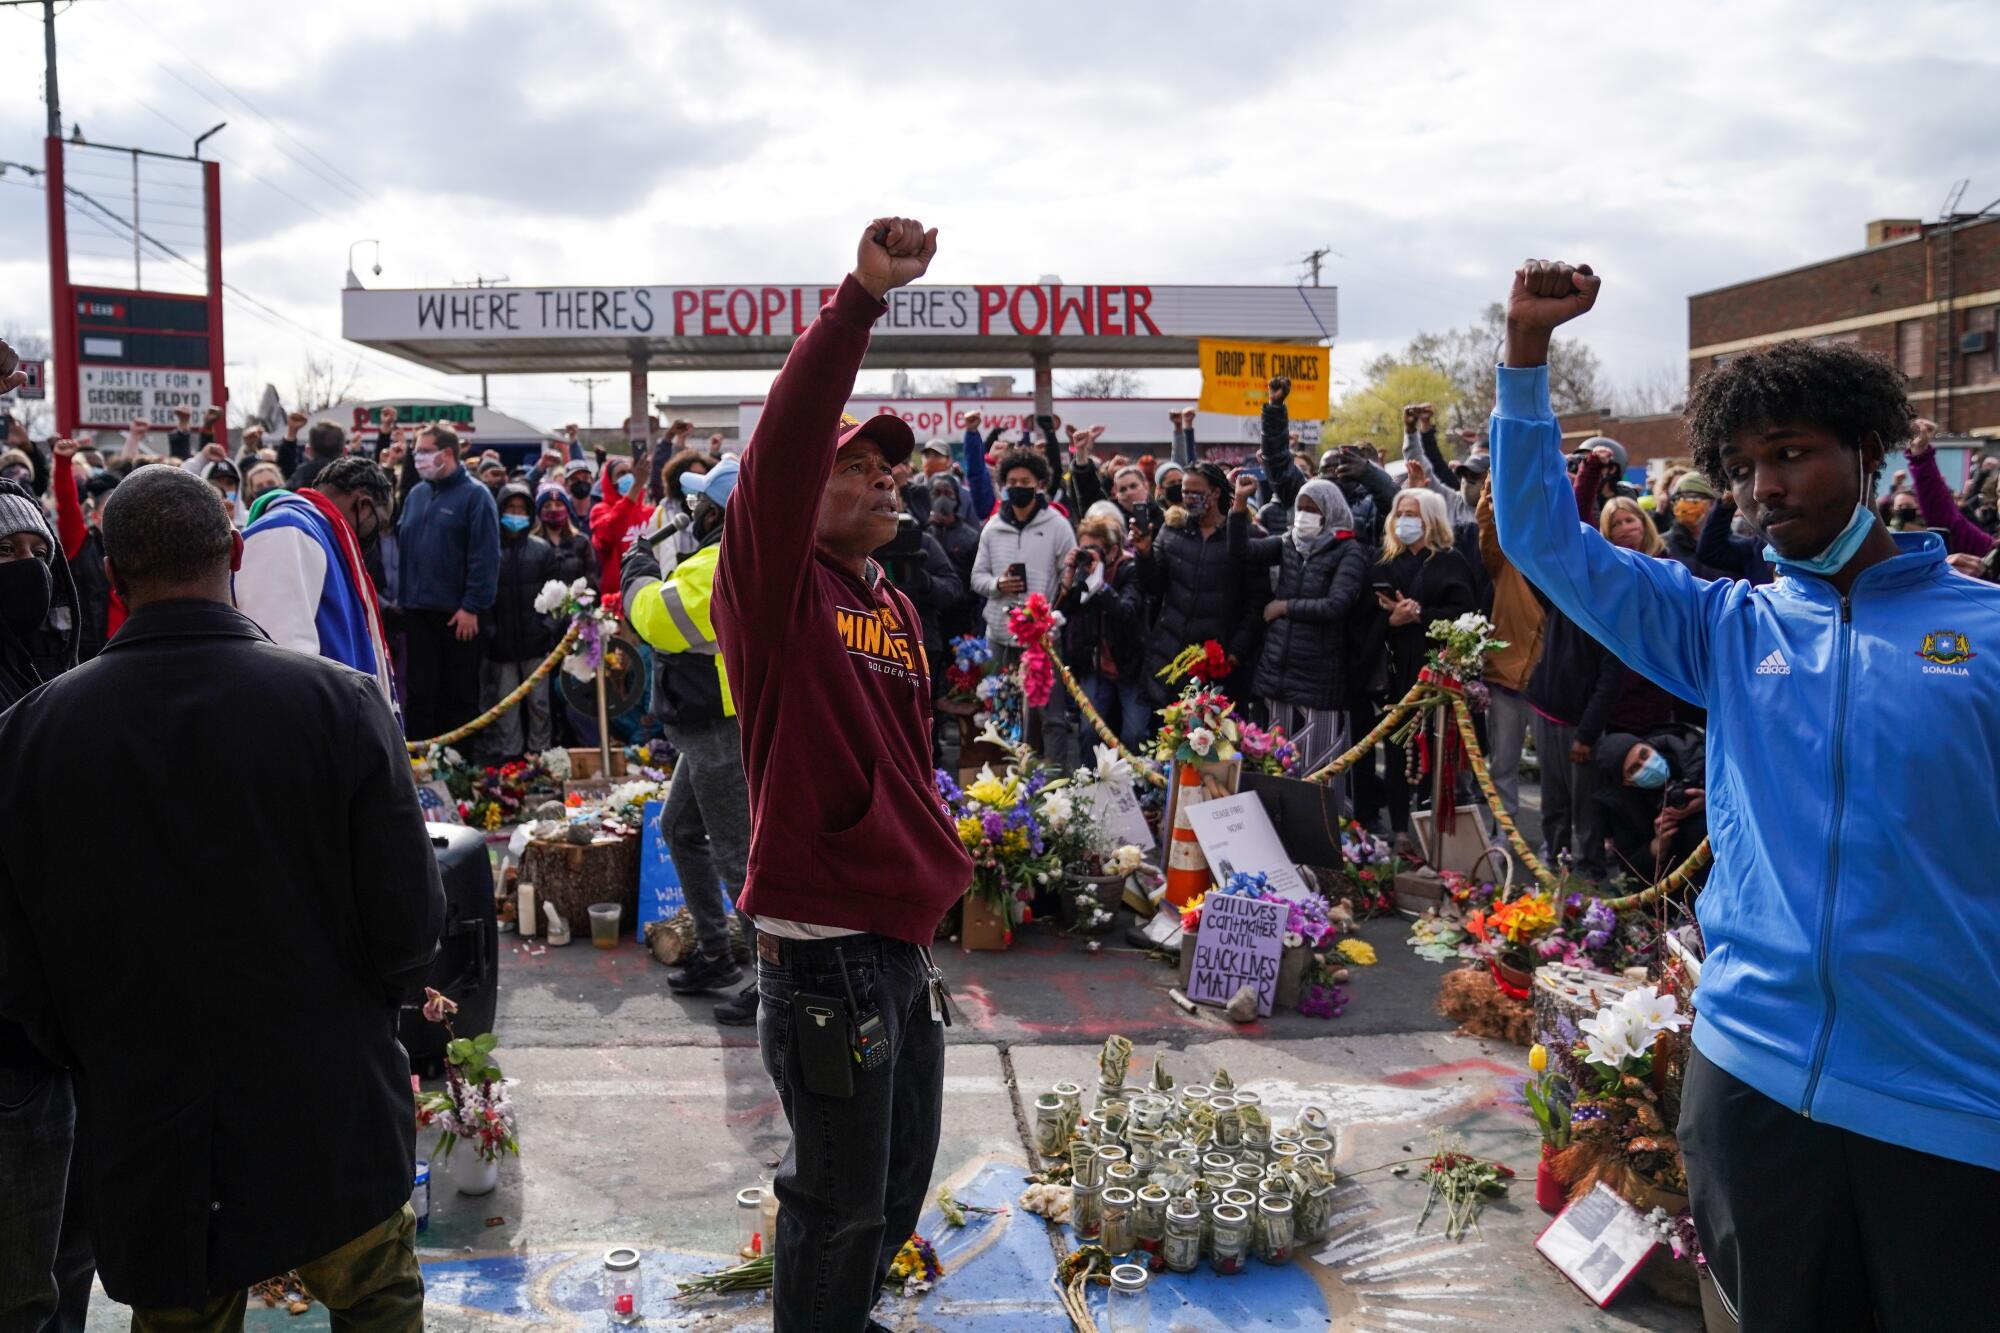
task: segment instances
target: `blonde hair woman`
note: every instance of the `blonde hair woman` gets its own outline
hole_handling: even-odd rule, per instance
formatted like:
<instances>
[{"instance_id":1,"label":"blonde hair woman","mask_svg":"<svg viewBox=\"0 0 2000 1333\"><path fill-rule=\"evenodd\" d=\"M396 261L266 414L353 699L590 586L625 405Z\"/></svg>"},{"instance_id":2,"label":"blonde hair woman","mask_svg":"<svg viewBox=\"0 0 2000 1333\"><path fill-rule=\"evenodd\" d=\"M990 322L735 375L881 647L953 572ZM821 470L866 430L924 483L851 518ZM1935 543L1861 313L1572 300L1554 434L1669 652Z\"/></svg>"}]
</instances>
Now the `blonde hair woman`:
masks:
<instances>
[{"instance_id":1,"label":"blonde hair woman","mask_svg":"<svg viewBox=\"0 0 2000 1333\"><path fill-rule=\"evenodd\" d=\"M1599 532L1614 545L1650 556L1658 557L1667 554L1665 541L1649 515L1631 497L1617 496L1605 502L1600 512Z\"/></svg>"},{"instance_id":2,"label":"blonde hair woman","mask_svg":"<svg viewBox=\"0 0 2000 1333\"><path fill-rule=\"evenodd\" d=\"M1428 489L1404 489L1397 494L1384 530L1382 555L1371 576L1378 604L1386 614L1386 699L1390 704L1402 699L1416 682L1429 650L1428 627L1436 621L1449 621L1479 608L1473 570L1464 554L1456 550L1444 500ZM1411 796L1403 747L1388 744L1385 749L1385 783L1390 824L1399 845L1406 845ZM1360 811L1365 822L1372 812Z\"/></svg>"}]
</instances>

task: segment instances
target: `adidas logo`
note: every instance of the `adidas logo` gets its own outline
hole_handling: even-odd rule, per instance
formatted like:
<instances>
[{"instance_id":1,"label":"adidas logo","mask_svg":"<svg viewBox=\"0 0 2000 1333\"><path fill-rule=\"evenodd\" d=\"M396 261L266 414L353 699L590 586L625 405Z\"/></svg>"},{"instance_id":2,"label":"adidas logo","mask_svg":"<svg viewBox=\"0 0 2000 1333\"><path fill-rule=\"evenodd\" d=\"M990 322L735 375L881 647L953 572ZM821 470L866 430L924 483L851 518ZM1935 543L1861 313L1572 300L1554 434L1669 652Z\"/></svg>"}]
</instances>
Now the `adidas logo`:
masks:
<instances>
[{"instance_id":1,"label":"adidas logo","mask_svg":"<svg viewBox=\"0 0 2000 1333\"><path fill-rule=\"evenodd\" d=\"M1775 649L1755 667L1755 675L1791 675L1789 666L1779 649Z\"/></svg>"}]
</instances>

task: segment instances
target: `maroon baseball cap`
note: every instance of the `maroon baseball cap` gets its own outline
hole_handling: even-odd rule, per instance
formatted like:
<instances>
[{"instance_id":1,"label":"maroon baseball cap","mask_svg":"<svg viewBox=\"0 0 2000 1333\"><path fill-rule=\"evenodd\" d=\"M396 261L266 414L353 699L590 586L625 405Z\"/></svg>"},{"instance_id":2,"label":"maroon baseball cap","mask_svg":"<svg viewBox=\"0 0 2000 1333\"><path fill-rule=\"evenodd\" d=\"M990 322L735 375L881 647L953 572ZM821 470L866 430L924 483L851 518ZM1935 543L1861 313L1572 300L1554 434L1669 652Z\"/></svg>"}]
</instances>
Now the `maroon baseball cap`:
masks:
<instances>
[{"instance_id":1,"label":"maroon baseball cap","mask_svg":"<svg viewBox=\"0 0 2000 1333\"><path fill-rule=\"evenodd\" d=\"M893 466L906 462L915 450L916 444L912 427L900 417L880 412L863 421L846 414L842 415L836 441L836 448L843 447L858 438L866 437L877 444L886 462Z\"/></svg>"}]
</instances>

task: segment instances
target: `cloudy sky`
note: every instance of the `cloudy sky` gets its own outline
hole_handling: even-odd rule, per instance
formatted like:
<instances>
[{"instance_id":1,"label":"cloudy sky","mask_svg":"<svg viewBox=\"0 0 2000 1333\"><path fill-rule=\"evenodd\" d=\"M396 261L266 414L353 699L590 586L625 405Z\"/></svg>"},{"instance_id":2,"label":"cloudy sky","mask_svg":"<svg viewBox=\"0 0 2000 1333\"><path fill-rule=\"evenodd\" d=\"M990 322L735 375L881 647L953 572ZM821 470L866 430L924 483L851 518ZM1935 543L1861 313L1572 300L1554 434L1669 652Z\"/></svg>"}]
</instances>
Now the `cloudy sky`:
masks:
<instances>
[{"instance_id":1,"label":"cloudy sky","mask_svg":"<svg viewBox=\"0 0 2000 1333\"><path fill-rule=\"evenodd\" d=\"M1620 385L1684 364L1687 294L1859 247L1868 218L1935 215L1955 180L1971 178L1966 207L2000 194L1992 97L2000 72L1990 6L1974 3L1599 6L1112 3L688 3L672 0L392 0L78 0L58 7L63 118L92 140L186 152L193 135L226 119L209 152L224 162L225 274L252 302L231 298L226 338L237 405L253 404L266 380L287 391L308 352L357 359L339 337L338 294L351 240L380 238L383 273L369 285L423 286L504 274L518 284L819 281L844 271L866 218L896 210L941 227L936 281L1295 283L1307 250L1330 247L1325 279L1342 289L1336 380L1419 330L1469 323L1524 254L1589 259L1608 279L1585 335ZM18 170L0 175L0 325L46 330L49 319L42 196ZM0 159L40 164L44 117L39 10L0 8ZM494 381L493 404L546 426L582 417L584 392L559 375ZM476 396L477 383L361 353L367 392ZM659 375L653 393L760 390L767 375ZM116 161L95 161L90 188L121 208L131 193ZM103 230L79 245L129 276L128 247ZM1150 376L1157 392L1190 392L1193 371ZM165 206L149 215L170 239L178 216Z\"/></svg>"}]
</instances>

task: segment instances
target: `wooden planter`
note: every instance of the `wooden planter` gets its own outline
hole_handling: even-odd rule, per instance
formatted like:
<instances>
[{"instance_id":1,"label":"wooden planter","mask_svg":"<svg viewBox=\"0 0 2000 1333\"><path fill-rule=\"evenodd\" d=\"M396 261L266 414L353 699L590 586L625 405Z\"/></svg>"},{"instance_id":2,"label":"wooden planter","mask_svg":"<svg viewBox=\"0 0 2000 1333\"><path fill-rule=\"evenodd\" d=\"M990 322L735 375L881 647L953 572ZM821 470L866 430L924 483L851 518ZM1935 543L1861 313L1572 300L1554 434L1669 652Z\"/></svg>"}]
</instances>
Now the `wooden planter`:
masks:
<instances>
[{"instance_id":1,"label":"wooden planter","mask_svg":"<svg viewBox=\"0 0 2000 1333\"><path fill-rule=\"evenodd\" d=\"M604 778L624 778L628 772L623 748L613 746L610 753L611 764L609 774L601 772L601 756L597 747L573 747L568 750L570 761L570 778L581 781Z\"/></svg>"},{"instance_id":2,"label":"wooden planter","mask_svg":"<svg viewBox=\"0 0 2000 1333\"><path fill-rule=\"evenodd\" d=\"M997 911L979 894L968 892L962 902L961 946L964 951L1004 951L1011 946L1011 930L1005 917Z\"/></svg>"},{"instance_id":3,"label":"wooden planter","mask_svg":"<svg viewBox=\"0 0 2000 1333\"><path fill-rule=\"evenodd\" d=\"M587 908L595 903L616 902L622 904L621 931L633 934L637 922L640 838L602 835L586 846L561 840L533 840L523 850L520 879L535 885L538 903L552 904L568 923L573 937L589 937Z\"/></svg>"},{"instance_id":4,"label":"wooden planter","mask_svg":"<svg viewBox=\"0 0 2000 1333\"><path fill-rule=\"evenodd\" d=\"M1087 891L1104 910L1115 915L1122 904L1127 876L1096 876L1077 873L1068 873L1058 895L1059 921L1067 929L1078 929L1081 917L1075 900L1080 891ZM1085 933L1107 934L1115 925L1115 919Z\"/></svg>"}]
</instances>

